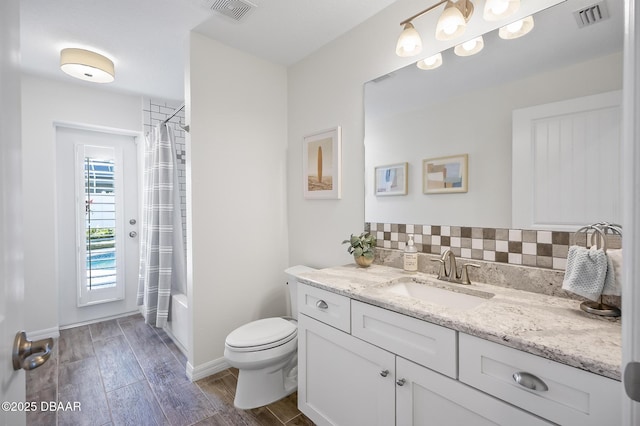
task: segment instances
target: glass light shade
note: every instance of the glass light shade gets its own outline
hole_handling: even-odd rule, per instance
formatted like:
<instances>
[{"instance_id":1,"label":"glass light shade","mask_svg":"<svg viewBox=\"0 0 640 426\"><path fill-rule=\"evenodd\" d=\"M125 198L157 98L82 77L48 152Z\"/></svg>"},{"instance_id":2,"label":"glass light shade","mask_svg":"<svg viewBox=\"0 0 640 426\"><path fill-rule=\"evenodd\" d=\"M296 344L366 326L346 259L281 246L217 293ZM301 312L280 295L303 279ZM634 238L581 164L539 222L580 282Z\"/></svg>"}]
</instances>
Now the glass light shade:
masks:
<instances>
[{"instance_id":1,"label":"glass light shade","mask_svg":"<svg viewBox=\"0 0 640 426\"><path fill-rule=\"evenodd\" d=\"M60 56L60 66L62 71L73 77L87 81L102 83L108 83L114 81L115 71L113 62L109 59L97 53L83 49L73 48L66 48L61 51Z\"/></svg>"},{"instance_id":2,"label":"glass light shade","mask_svg":"<svg viewBox=\"0 0 640 426\"><path fill-rule=\"evenodd\" d=\"M443 62L442 55L441 53L437 53L437 54L421 60L416 63L418 68L424 70L432 70L437 68L441 66Z\"/></svg>"},{"instance_id":3,"label":"glass light shade","mask_svg":"<svg viewBox=\"0 0 640 426\"><path fill-rule=\"evenodd\" d=\"M414 56L420 53L422 49L422 41L418 32L411 23L404 24L404 28L398 40L396 48L396 54L401 57L407 57Z\"/></svg>"},{"instance_id":4,"label":"glass light shade","mask_svg":"<svg viewBox=\"0 0 640 426\"><path fill-rule=\"evenodd\" d=\"M484 46L484 42L482 36L472 39L458 45L454 49L454 53L459 56L470 56L476 54L482 50Z\"/></svg>"},{"instance_id":5,"label":"glass light shade","mask_svg":"<svg viewBox=\"0 0 640 426\"><path fill-rule=\"evenodd\" d=\"M518 9L520 5L520 0L487 0L484 7L483 18L488 21L495 21L499 20L504 19L514 14Z\"/></svg>"},{"instance_id":6,"label":"glass light shade","mask_svg":"<svg viewBox=\"0 0 640 426\"><path fill-rule=\"evenodd\" d=\"M515 39L523 36L529 33L534 27L534 21L532 16L529 16L520 20L519 20L500 28L498 33L500 38L508 40Z\"/></svg>"},{"instance_id":7,"label":"glass light shade","mask_svg":"<svg viewBox=\"0 0 640 426\"><path fill-rule=\"evenodd\" d=\"M466 26L466 20L461 10L453 3L449 1L446 6L442 14L437 21L436 30L436 34L435 36L437 40L450 40L459 37L465 32Z\"/></svg>"}]
</instances>

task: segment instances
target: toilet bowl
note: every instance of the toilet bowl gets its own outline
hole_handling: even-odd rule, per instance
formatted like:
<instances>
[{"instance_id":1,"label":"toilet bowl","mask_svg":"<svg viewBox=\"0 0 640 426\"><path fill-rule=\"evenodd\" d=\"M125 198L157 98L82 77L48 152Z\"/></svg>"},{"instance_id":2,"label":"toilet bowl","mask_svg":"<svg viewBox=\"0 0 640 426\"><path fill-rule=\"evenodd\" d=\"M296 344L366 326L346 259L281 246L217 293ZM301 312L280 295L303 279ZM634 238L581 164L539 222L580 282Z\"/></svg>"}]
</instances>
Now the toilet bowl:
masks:
<instances>
[{"instance_id":1,"label":"toilet bowl","mask_svg":"<svg viewBox=\"0 0 640 426\"><path fill-rule=\"evenodd\" d=\"M241 409L250 409L269 404L285 397L297 390L297 275L314 269L303 266L296 266L287 269L288 282L292 317L275 317L262 319L248 323L232 331L227 337L225 341L224 357L229 365L239 370L234 405Z\"/></svg>"}]
</instances>

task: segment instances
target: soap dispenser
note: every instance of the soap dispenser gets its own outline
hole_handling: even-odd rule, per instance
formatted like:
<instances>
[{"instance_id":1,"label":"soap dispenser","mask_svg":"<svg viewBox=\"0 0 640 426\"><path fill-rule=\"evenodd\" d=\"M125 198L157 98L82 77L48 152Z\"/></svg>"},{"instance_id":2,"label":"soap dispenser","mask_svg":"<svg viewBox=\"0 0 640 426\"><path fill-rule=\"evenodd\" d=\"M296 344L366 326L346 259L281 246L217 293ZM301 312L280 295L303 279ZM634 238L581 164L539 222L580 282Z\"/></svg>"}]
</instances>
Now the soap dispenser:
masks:
<instances>
[{"instance_id":1,"label":"soap dispenser","mask_svg":"<svg viewBox=\"0 0 640 426\"><path fill-rule=\"evenodd\" d=\"M404 271L409 272L416 272L418 265L418 257L417 250L414 244L413 235L409 235L404 251Z\"/></svg>"}]
</instances>

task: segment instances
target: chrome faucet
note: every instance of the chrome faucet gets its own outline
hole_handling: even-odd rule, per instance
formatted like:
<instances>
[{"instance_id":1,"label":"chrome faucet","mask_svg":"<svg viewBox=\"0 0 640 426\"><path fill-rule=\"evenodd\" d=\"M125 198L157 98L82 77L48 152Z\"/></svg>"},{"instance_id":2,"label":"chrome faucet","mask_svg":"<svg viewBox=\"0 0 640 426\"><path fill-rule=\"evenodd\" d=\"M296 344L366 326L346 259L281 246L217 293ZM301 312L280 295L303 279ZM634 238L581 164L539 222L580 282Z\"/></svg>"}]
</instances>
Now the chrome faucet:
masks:
<instances>
[{"instance_id":1,"label":"chrome faucet","mask_svg":"<svg viewBox=\"0 0 640 426\"><path fill-rule=\"evenodd\" d=\"M468 285L471 284L468 273L468 267L480 267L480 265L469 263L464 263L459 274L458 273L455 254L448 248L442 255L441 259L436 259L434 260L440 263L438 272L437 279L457 283ZM449 264L447 269L447 259Z\"/></svg>"}]
</instances>

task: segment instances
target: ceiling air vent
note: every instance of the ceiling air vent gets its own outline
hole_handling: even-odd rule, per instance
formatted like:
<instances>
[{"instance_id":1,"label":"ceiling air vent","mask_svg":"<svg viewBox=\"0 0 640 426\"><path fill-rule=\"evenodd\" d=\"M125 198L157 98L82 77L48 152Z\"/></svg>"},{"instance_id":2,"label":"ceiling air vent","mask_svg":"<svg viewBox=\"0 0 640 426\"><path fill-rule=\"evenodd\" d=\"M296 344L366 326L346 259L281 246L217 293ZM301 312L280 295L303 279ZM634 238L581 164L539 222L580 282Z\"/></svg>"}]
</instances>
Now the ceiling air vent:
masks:
<instances>
[{"instance_id":1,"label":"ceiling air vent","mask_svg":"<svg viewBox=\"0 0 640 426\"><path fill-rule=\"evenodd\" d=\"M211 10L222 14L236 21L240 21L244 18L257 6L247 1L241 0L215 0L211 6Z\"/></svg>"},{"instance_id":2,"label":"ceiling air vent","mask_svg":"<svg viewBox=\"0 0 640 426\"><path fill-rule=\"evenodd\" d=\"M610 17L608 11L605 0L596 4L581 9L574 12L574 16L579 28L582 28L599 22Z\"/></svg>"}]
</instances>

